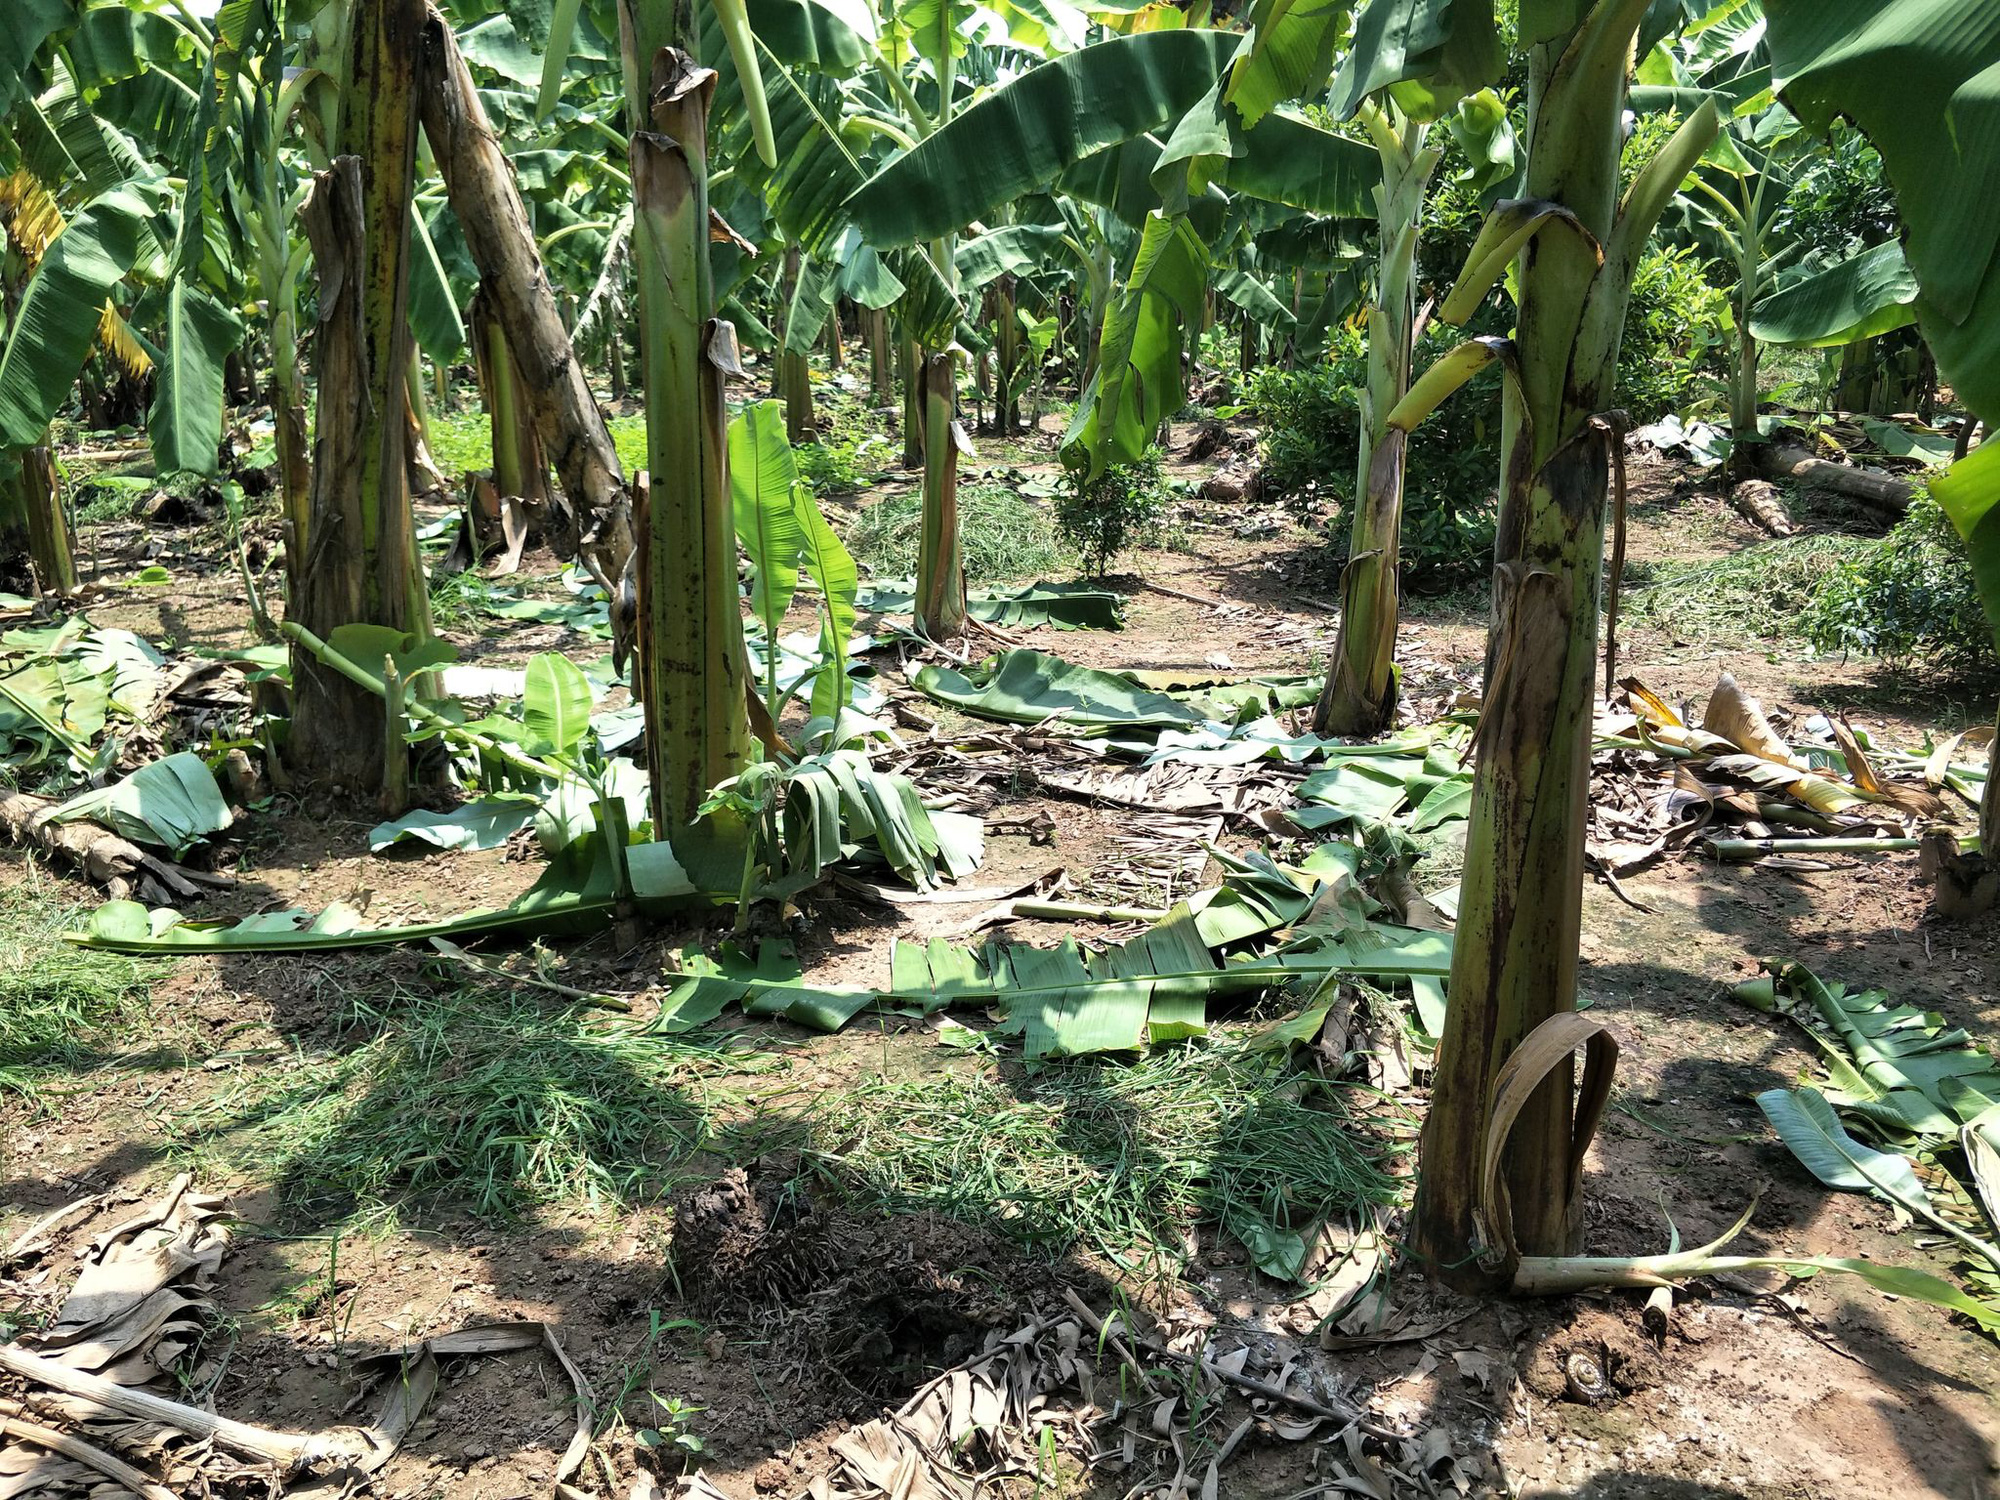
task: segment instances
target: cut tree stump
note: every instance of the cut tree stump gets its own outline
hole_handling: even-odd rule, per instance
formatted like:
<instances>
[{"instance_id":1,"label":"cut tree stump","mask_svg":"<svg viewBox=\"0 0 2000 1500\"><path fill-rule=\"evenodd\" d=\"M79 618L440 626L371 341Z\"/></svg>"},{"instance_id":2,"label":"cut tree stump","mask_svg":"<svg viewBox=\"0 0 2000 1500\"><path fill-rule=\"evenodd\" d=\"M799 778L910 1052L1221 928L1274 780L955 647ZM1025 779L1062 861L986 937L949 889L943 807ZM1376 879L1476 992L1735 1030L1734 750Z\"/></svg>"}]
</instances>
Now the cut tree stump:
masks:
<instances>
[{"instance_id":1,"label":"cut tree stump","mask_svg":"<svg viewBox=\"0 0 2000 1500\"><path fill-rule=\"evenodd\" d=\"M116 900L138 897L158 906L200 895L194 873L152 855L99 824L85 820L56 823L51 816L59 805L55 800L18 792L0 792L0 836L82 873ZM199 876L203 884L224 885L233 883L222 877Z\"/></svg>"},{"instance_id":2,"label":"cut tree stump","mask_svg":"<svg viewBox=\"0 0 2000 1500\"><path fill-rule=\"evenodd\" d=\"M1793 536L1800 530L1787 513L1778 489L1768 481L1751 479L1737 484L1729 495L1732 506L1748 520L1773 536L1781 538Z\"/></svg>"}]
</instances>

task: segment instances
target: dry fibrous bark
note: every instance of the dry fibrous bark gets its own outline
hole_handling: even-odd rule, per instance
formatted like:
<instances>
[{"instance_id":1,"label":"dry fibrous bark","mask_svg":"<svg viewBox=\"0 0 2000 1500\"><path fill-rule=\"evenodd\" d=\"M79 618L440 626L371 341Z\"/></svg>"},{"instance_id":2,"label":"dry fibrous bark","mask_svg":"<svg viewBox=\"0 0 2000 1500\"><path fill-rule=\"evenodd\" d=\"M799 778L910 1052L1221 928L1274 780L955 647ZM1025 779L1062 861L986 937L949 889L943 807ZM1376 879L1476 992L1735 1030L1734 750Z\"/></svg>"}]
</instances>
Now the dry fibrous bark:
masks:
<instances>
[{"instance_id":1,"label":"dry fibrous bark","mask_svg":"<svg viewBox=\"0 0 2000 1500\"><path fill-rule=\"evenodd\" d=\"M447 22L432 8L424 24L422 119L454 210L511 353L519 389L570 508L564 535L552 538L561 552L580 552L601 582L618 579L634 546L631 495L607 427L561 319L512 170L486 118L475 87Z\"/></svg>"}]
</instances>

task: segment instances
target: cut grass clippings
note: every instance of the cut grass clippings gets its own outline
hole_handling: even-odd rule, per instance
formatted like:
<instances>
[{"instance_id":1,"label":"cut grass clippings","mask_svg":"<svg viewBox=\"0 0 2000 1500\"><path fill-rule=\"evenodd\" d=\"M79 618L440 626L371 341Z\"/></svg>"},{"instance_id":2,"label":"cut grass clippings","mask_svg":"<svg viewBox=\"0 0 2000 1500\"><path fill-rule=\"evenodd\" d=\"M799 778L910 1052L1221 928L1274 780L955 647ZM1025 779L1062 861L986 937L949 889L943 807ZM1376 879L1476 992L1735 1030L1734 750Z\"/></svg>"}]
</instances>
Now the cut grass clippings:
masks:
<instances>
[{"instance_id":1,"label":"cut grass clippings","mask_svg":"<svg viewBox=\"0 0 2000 1500\"><path fill-rule=\"evenodd\" d=\"M157 963L105 952L77 950L61 941L61 934L85 918L89 907L65 899L57 882L31 863L20 863L10 881L0 888L0 1092L37 1093L40 1082L53 1070L80 1071L98 1062L103 1044L128 1027L142 1006L149 980L161 969Z\"/></svg>"},{"instance_id":2,"label":"cut grass clippings","mask_svg":"<svg viewBox=\"0 0 2000 1500\"><path fill-rule=\"evenodd\" d=\"M1043 577L1076 567L1077 557L1058 540L1049 513L1008 490L994 485L970 485L960 492L958 501L966 574L974 584ZM879 579L909 578L917 569L922 517L922 493L914 491L885 498L862 510L847 529L846 542L855 559Z\"/></svg>"},{"instance_id":3,"label":"cut grass clippings","mask_svg":"<svg viewBox=\"0 0 2000 1500\"><path fill-rule=\"evenodd\" d=\"M1624 587L1624 608L1628 619L1646 622L1686 640L1795 639L1801 634L1800 619L1820 588L1840 564L1871 544L1864 538L1840 535L1811 534L1756 543L1724 557L1628 564Z\"/></svg>"},{"instance_id":4,"label":"cut grass clippings","mask_svg":"<svg viewBox=\"0 0 2000 1500\"><path fill-rule=\"evenodd\" d=\"M333 1058L300 1057L290 1071L262 1075L247 1090L225 1089L170 1122L182 1154L216 1157L233 1176L250 1175L274 1182L283 1217L313 1223L390 1218L403 1199L431 1197L462 1205L487 1218L512 1219L537 1206L564 1203L622 1206L650 1199L672 1187L680 1166L710 1137L710 1084L723 1070L755 1071L761 1061L682 1039L642 1034L627 1018L540 1003L530 991L481 985L421 992L399 987L384 1004L354 1003L352 1021L367 1033L353 1049Z\"/></svg>"},{"instance_id":5,"label":"cut grass clippings","mask_svg":"<svg viewBox=\"0 0 2000 1500\"><path fill-rule=\"evenodd\" d=\"M1084 1060L1051 1064L1038 1071L942 1069L931 1076L876 1081L824 1100L812 1116L812 1164L851 1198L891 1214L930 1212L984 1226L1055 1257L1081 1245L1118 1260L1182 1262L1196 1221L1220 1223L1269 1268L1297 1267L1319 1221L1392 1198L1392 1183L1377 1164L1381 1151L1341 1112L1339 1088L1290 1068L1280 1056L1232 1040L1155 1050L1134 1060Z\"/></svg>"}]
</instances>

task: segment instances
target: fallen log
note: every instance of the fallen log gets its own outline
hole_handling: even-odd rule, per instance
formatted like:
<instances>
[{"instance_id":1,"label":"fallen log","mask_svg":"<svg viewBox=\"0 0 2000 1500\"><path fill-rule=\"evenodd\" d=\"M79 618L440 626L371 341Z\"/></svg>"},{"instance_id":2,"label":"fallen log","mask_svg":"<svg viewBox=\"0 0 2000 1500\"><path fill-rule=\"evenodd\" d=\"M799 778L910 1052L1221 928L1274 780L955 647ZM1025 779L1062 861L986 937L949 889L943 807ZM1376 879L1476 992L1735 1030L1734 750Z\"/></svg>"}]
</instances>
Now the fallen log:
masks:
<instances>
[{"instance_id":1,"label":"fallen log","mask_svg":"<svg viewBox=\"0 0 2000 1500\"><path fill-rule=\"evenodd\" d=\"M152 855L99 824L86 820L55 822L53 815L60 804L55 800L18 792L0 792L0 835L17 846L29 848L58 863L73 868L106 889L113 899L139 898L158 906L200 895L201 884L222 885L232 883L223 877L200 875Z\"/></svg>"},{"instance_id":2,"label":"fallen log","mask_svg":"<svg viewBox=\"0 0 2000 1500\"><path fill-rule=\"evenodd\" d=\"M1876 469L1839 464L1820 459L1809 450L1795 444L1776 442L1758 445L1754 450L1760 471L1769 479L1791 480L1858 500L1889 520L1898 520L1905 514L1915 491L1913 483Z\"/></svg>"}]
</instances>

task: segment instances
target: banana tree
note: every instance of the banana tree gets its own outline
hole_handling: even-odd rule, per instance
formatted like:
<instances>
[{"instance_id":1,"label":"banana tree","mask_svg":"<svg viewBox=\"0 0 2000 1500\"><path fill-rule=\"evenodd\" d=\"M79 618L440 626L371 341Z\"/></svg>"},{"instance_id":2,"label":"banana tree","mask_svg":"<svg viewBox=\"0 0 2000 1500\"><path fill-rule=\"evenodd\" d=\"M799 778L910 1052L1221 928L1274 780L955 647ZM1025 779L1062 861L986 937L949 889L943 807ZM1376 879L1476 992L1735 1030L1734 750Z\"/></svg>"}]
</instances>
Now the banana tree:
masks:
<instances>
[{"instance_id":1,"label":"banana tree","mask_svg":"<svg viewBox=\"0 0 2000 1500\"><path fill-rule=\"evenodd\" d=\"M346 18L346 72L336 135L339 152L316 177L303 214L320 282L315 453L302 554L296 564L288 617L322 640L350 623L382 626L421 638L430 635L428 599L418 555L408 487L407 385L412 349L408 318L413 177L418 130L416 80L426 18L423 0L355 0ZM293 651L294 710L286 758L303 776L382 796L394 814L407 791L407 757L387 750L383 701L299 646Z\"/></svg>"},{"instance_id":2,"label":"banana tree","mask_svg":"<svg viewBox=\"0 0 2000 1500\"><path fill-rule=\"evenodd\" d=\"M1767 0L1773 85L1786 104L1810 127L1827 132L1837 116L1853 121L1880 153L1905 227L1903 250L1918 291L1912 304L1939 369L1974 416L1990 425L2000 418L2000 148L2000 110L1990 83L2000 69L2000 10L1918 0ZM1931 490L1967 542L1980 595L2000 650L2000 444L1986 443L1955 463ZM1948 871L1973 903L1991 910L2000 894L2000 774L1988 776L1980 812L1980 855Z\"/></svg>"},{"instance_id":3,"label":"banana tree","mask_svg":"<svg viewBox=\"0 0 2000 1500\"><path fill-rule=\"evenodd\" d=\"M1704 100L1620 197L1619 158L1635 44L1649 19L1649 0L1527 0L1519 9L1519 40L1527 54L1529 138L1522 198L1494 206L1439 317L1463 323L1512 264L1518 314L1514 338L1462 347L1415 384L1407 401L1421 407L1491 360L1507 370L1493 607L1458 931L1430 1112L1424 1125L1413 1245L1443 1279L1466 1285L1506 1285L1518 1256L1572 1254L1581 1234L1580 1161L1573 1160L1573 1067L1555 1067L1522 1109L1501 1163L1502 1203L1482 1202L1482 1155L1499 1069L1542 1021L1575 1008L1590 745L1607 488L1624 436L1609 412L1633 269L1661 213L1720 128L1714 103ZM1495 19L1488 0L1433 0L1392 10L1450 35L1485 32Z\"/></svg>"},{"instance_id":4,"label":"banana tree","mask_svg":"<svg viewBox=\"0 0 2000 1500\"><path fill-rule=\"evenodd\" d=\"M1360 396L1361 432L1349 561L1343 574L1340 622L1333 659L1312 720L1317 734L1371 736L1389 727L1397 697L1394 654L1399 615L1397 574L1405 471L1400 438L1391 438L1390 419L1409 392L1418 326L1415 275L1422 205L1442 148L1427 141L1429 121L1404 110L1386 90L1379 98L1362 98L1357 112L1381 158L1376 269L1368 307L1368 379ZM1417 108L1455 102L1454 127L1466 142L1479 188L1512 170L1511 133L1504 104L1489 89L1462 101L1453 98L1455 80L1447 75L1431 81ZM1376 466L1376 454L1390 447L1397 449Z\"/></svg>"}]
</instances>

